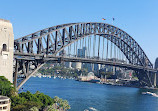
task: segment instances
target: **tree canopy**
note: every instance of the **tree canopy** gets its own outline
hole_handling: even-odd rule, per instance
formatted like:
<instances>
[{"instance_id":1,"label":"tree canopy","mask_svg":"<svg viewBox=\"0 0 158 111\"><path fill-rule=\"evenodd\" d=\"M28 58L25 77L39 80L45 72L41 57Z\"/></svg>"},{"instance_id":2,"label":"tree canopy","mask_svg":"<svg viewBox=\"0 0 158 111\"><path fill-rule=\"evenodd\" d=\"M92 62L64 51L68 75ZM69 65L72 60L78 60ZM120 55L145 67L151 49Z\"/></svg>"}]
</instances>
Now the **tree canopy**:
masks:
<instances>
[{"instance_id":1,"label":"tree canopy","mask_svg":"<svg viewBox=\"0 0 158 111\"><path fill-rule=\"evenodd\" d=\"M10 97L11 101L11 110L16 111L34 111L43 110L43 109L48 107L49 111L57 110L58 111L59 109L66 110L70 109L70 106L66 100L62 100L62 99L58 97L52 98L50 96L43 94L45 93L41 93L38 91L34 94L33 94L30 92L29 91L20 93L18 94L15 87L14 88L13 84L4 77L2 76L0 76L0 95L2 95ZM57 107L54 107L55 106Z\"/></svg>"}]
</instances>

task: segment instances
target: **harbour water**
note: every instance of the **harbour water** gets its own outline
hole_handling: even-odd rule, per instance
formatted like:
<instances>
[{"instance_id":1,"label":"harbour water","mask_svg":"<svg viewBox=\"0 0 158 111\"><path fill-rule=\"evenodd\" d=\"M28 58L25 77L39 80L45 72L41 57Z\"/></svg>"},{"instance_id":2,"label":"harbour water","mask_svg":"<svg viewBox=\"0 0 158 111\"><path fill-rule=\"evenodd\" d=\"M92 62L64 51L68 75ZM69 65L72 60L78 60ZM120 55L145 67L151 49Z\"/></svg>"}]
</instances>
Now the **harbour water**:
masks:
<instances>
[{"instance_id":1,"label":"harbour water","mask_svg":"<svg viewBox=\"0 0 158 111\"><path fill-rule=\"evenodd\" d=\"M143 92L152 92L158 94L158 90L154 90L135 88L127 87L115 86L100 84L84 82L81 82L70 79L65 79L65 80L57 78L56 79L50 78L44 78L32 77L21 87L24 89L20 89L19 92L23 91L27 91L27 90L33 93L37 91L39 91L43 93L52 97L57 96L63 99L64 99L68 100L71 107L71 111L158 111L158 97L153 97L155 96L143 94Z\"/></svg>"}]
</instances>

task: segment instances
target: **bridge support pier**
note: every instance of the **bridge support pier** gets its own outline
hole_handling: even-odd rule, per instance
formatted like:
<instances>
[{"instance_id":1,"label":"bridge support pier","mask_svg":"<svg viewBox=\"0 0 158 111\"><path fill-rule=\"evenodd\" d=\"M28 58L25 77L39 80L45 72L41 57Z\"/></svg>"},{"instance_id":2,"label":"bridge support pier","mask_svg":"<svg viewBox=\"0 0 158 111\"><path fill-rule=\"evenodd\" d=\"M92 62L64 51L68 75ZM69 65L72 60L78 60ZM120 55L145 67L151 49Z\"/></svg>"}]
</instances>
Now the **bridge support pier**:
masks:
<instances>
[{"instance_id":1,"label":"bridge support pier","mask_svg":"<svg viewBox=\"0 0 158 111\"><path fill-rule=\"evenodd\" d=\"M155 74L154 79L154 87L157 87L157 76L155 72L154 76Z\"/></svg>"},{"instance_id":2,"label":"bridge support pier","mask_svg":"<svg viewBox=\"0 0 158 111\"><path fill-rule=\"evenodd\" d=\"M18 67L18 60L16 60L15 66L14 79L13 83L16 88L17 86L17 79Z\"/></svg>"},{"instance_id":3,"label":"bridge support pier","mask_svg":"<svg viewBox=\"0 0 158 111\"><path fill-rule=\"evenodd\" d=\"M14 38L13 29L12 25L8 20L0 19L0 76L2 76L6 77L12 84L13 80L13 58L14 42Z\"/></svg>"},{"instance_id":4,"label":"bridge support pier","mask_svg":"<svg viewBox=\"0 0 158 111\"><path fill-rule=\"evenodd\" d=\"M136 71L138 79L139 79L140 85L142 87L146 86L151 87L153 86L153 84L151 80L151 74L147 71L141 70L137 70L139 71Z\"/></svg>"},{"instance_id":5,"label":"bridge support pier","mask_svg":"<svg viewBox=\"0 0 158 111\"><path fill-rule=\"evenodd\" d=\"M155 82L157 89L158 87L158 70L156 74L155 72Z\"/></svg>"},{"instance_id":6,"label":"bridge support pier","mask_svg":"<svg viewBox=\"0 0 158 111\"><path fill-rule=\"evenodd\" d=\"M158 80L157 82L158 78L157 74L152 72L142 70L138 70L140 71L137 71L137 76L139 80L140 84L142 87L146 86L150 87L155 88L158 86Z\"/></svg>"}]
</instances>

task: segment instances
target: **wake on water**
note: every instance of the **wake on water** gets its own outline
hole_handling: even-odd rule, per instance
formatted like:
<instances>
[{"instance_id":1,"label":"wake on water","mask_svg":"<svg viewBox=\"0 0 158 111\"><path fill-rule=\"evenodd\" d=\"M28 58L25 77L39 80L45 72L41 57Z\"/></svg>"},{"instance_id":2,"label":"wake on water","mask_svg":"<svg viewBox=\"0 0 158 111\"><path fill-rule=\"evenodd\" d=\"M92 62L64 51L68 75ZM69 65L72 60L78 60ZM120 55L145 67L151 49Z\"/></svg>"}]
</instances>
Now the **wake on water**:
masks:
<instances>
[{"instance_id":1,"label":"wake on water","mask_svg":"<svg viewBox=\"0 0 158 111\"><path fill-rule=\"evenodd\" d=\"M99 111L93 107L88 107L90 108L83 110L86 111Z\"/></svg>"},{"instance_id":2,"label":"wake on water","mask_svg":"<svg viewBox=\"0 0 158 111\"><path fill-rule=\"evenodd\" d=\"M142 94L149 95L156 97L158 97L158 95L156 93L148 92L142 92Z\"/></svg>"}]
</instances>

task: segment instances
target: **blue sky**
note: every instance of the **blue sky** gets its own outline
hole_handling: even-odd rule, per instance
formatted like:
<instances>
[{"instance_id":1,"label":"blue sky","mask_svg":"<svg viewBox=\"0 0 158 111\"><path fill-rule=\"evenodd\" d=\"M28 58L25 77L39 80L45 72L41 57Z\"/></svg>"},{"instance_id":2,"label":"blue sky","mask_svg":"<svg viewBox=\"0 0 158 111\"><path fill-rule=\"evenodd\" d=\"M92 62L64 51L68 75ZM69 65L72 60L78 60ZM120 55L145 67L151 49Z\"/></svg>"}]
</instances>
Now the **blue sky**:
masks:
<instances>
[{"instance_id":1,"label":"blue sky","mask_svg":"<svg viewBox=\"0 0 158 111\"><path fill-rule=\"evenodd\" d=\"M65 23L78 22L104 22L112 24L112 18L115 17L114 25L122 29L132 36L140 45L143 49L153 64L155 61L156 57L158 57L158 33L157 35L158 29L158 0L76 0L24 0L1 0L0 5L0 18L6 19L11 21L13 25L15 39L26 35L34 32L48 27ZM102 18L108 19L105 21L101 21Z\"/></svg>"}]
</instances>

